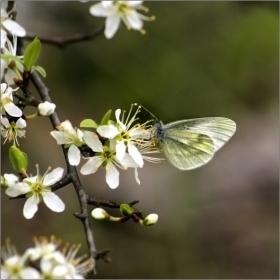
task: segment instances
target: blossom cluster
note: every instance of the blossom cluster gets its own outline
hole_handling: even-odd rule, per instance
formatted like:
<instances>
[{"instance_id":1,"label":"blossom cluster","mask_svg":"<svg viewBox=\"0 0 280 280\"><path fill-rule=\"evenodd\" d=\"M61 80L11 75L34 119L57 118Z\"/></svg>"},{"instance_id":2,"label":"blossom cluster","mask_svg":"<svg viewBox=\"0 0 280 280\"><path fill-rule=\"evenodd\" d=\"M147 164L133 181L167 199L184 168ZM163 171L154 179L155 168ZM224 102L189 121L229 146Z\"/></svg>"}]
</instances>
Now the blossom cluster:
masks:
<instances>
[{"instance_id":1,"label":"blossom cluster","mask_svg":"<svg viewBox=\"0 0 280 280\"><path fill-rule=\"evenodd\" d=\"M81 127L88 127L95 128L96 132L82 130L78 128L73 128L72 124L67 120L62 123L58 126L56 131L52 131L51 134L56 140L58 145L65 145L68 150L68 155L69 163L75 166L79 165L81 158L81 150L86 146L91 152L92 156L83 156L87 161L82 167L80 171L82 175L87 175L95 173L99 167L106 169L106 181L110 188L115 189L119 184L119 172L116 167L123 169L134 168L136 182L140 184L138 176L138 168L142 168L145 160L155 163L163 161L161 158L151 157L150 155L156 153L160 153L160 150L155 147L154 142L152 138L150 121L141 124L137 122L138 120L137 116L140 111L140 105L133 114L133 109L135 105L132 105L130 110L125 120L125 110L122 115L120 108L115 111L116 121L109 120L104 124L98 125L92 120L85 120L81 123Z\"/></svg>"},{"instance_id":2,"label":"blossom cluster","mask_svg":"<svg viewBox=\"0 0 280 280\"><path fill-rule=\"evenodd\" d=\"M52 236L50 240L44 237L39 238L34 238L35 247L29 248L21 255L17 252L14 246L10 244L9 240L6 241L6 246L2 246L2 254L1 279L85 279L86 274L94 268L94 261L90 258L85 260L85 256L75 257L81 245L67 245L63 248L59 249L61 241Z\"/></svg>"}]
</instances>

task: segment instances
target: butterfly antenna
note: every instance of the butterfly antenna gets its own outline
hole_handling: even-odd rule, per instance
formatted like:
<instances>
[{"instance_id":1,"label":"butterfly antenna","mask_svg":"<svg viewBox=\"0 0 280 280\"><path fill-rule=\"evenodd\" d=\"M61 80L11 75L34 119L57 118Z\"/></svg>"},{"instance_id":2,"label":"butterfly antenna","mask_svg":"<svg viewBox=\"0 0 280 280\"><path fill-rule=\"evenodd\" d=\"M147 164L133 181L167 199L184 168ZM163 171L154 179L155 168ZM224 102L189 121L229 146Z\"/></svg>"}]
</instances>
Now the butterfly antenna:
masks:
<instances>
[{"instance_id":1,"label":"butterfly antenna","mask_svg":"<svg viewBox=\"0 0 280 280\"><path fill-rule=\"evenodd\" d=\"M143 106L137 103L134 103L134 105L140 107L138 108L143 108L147 113L146 112L145 116L151 115L155 120L156 121L158 121L158 118L156 116Z\"/></svg>"}]
</instances>

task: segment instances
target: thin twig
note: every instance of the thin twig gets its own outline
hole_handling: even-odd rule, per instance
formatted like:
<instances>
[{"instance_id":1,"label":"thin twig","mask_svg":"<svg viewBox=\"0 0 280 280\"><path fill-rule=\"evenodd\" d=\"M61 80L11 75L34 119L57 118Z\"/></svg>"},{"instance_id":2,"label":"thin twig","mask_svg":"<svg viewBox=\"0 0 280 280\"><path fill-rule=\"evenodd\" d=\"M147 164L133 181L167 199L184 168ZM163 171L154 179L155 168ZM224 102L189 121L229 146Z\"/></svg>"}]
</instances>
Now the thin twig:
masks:
<instances>
[{"instance_id":1,"label":"thin twig","mask_svg":"<svg viewBox=\"0 0 280 280\"><path fill-rule=\"evenodd\" d=\"M24 39L28 40L32 40L37 37L42 43L53 45L60 47L64 47L67 45L83 41L86 41L91 40L95 38L99 35L102 34L105 28L105 24L101 26L96 27L92 30L81 33L70 35L63 37L50 37L38 36L34 34L28 32L24 38Z\"/></svg>"}]
</instances>

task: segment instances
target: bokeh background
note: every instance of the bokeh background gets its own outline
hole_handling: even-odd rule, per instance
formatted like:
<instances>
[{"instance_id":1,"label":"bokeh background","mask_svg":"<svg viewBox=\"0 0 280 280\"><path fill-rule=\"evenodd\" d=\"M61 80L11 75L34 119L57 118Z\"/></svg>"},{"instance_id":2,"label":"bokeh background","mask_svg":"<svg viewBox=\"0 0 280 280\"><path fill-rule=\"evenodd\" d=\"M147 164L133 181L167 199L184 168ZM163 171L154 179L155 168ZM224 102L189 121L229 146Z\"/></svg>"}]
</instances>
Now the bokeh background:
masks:
<instances>
[{"instance_id":1,"label":"bokeh background","mask_svg":"<svg viewBox=\"0 0 280 280\"><path fill-rule=\"evenodd\" d=\"M45 82L50 89L53 102L57 104L57 111L62 121L68 119L77 127L84 118L94 118L98 123L108 109L129 109L131 103L138 102L150 110L165 123L182 119L213 116L227 117L237 122L237 131L233 138L218 152L210 163L193 171L180 172L166 161L161 164L146 163L139 173L141 186L135 182L133 170L121 171L119 188L112 190L106 185L104 169L95 174L81 177L86 192L98 197L125 202L140 200L137 208L147 214L156 213L160 216L157 225L148 228L129 222L122 224L92 221L97 249L113 248L111 264L98 261L96 278L254 278L279 278L279 161L278 102L279 80L279 2L233 2L148 2L144 3L157 18L155 22L145 22L146 36L136 31L127 31L123 25L110 41L103 34L94 40L71 45L63 49L44 44L39 63L48 71ZM10 200L2 191L2 244L7 236L11 237L20 252L32 244L32 236L54 234L65 241L84 244L80 253L87 252L82 224L71 215L80 208L73 188L70 184L57 192L66 204L66 210L60 214L54 213L41 203L33 220L24 219L22 211L25 200ZM103 23L105 19L90 16L88 9L94 3L68 2L29 2L18 2L18 20L28 31L41 36L64 36L89 30ZM61 149L50 135L51 125L47 118L34 120L28 124L27 138L20 141L20 148L29 155L29 173L36 174L35 164L39 163L42 174L50 164L53 168L65 165ZM2 149L2 174L13 172L7 157L8 143ZM112 214L119 214L109 209Z\"/></svg>"}]
</instances>

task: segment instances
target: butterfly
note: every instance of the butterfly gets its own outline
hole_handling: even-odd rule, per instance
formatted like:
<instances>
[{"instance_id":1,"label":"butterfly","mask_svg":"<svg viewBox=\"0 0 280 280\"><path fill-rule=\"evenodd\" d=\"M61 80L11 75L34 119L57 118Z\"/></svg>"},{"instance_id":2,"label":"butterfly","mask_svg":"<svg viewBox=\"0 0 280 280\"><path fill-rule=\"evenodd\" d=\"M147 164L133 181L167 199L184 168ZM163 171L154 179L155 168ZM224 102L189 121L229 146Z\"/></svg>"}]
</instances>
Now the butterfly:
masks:
<instances>
[{"instance_id":1,"label":"butterfly","mask_svg":"<svg viewBox=\"0 0 280 280\"><path fill-rule=\"evenodd\" d=\"M167 159L176 167L181 170L189 170L194 169L203 165L210 161L216 152L232 137L236 130L236 126L235 122L227 118L221 117L208 117L206 118L202 118L182 120L164 124L160 120L156 119L151 130L153 140L158 143L160 147L163 151Z\"/></svg>"}]
</instances>

